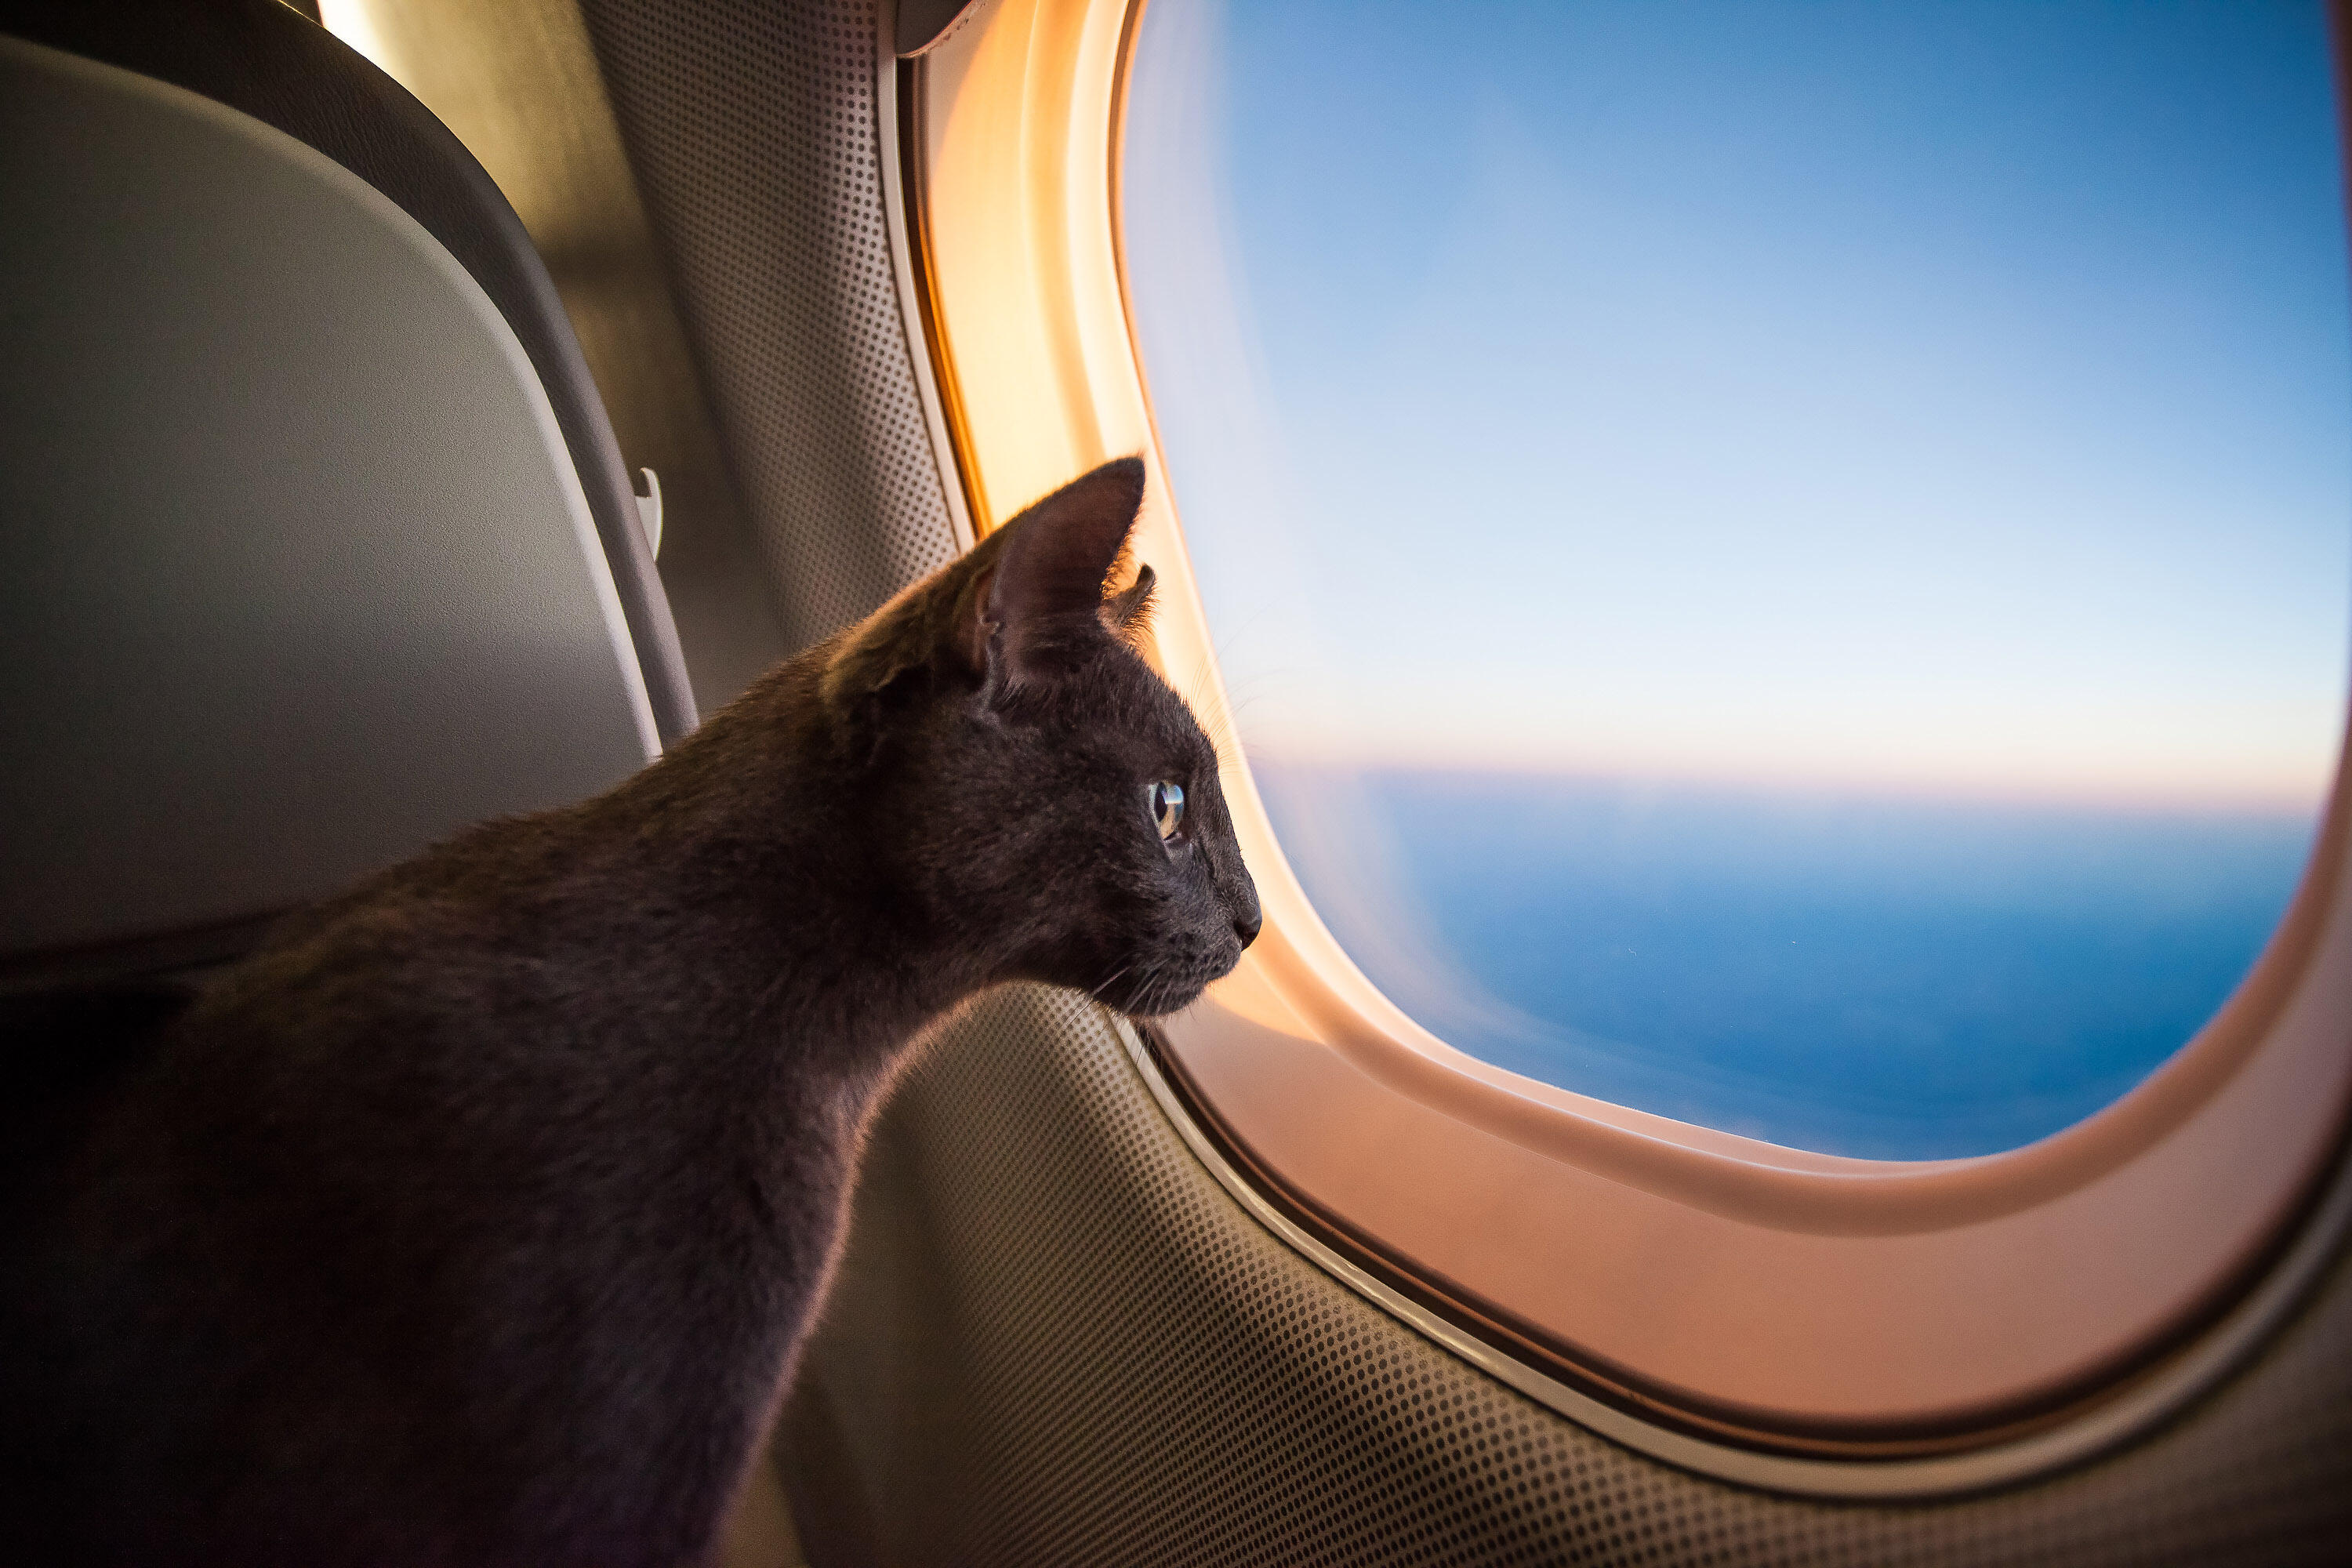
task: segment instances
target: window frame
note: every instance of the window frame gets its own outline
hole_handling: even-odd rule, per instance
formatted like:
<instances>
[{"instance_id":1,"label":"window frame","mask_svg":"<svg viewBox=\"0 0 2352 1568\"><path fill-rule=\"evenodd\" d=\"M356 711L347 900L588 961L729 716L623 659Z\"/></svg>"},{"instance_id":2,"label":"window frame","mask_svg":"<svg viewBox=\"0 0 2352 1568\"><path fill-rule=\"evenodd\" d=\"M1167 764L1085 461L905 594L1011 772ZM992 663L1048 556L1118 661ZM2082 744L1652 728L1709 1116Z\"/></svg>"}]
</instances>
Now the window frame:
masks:
<instances>
[{"instance_id":1,"label":"window frame","mask_svg":"<svg viewBox=\"0 0 2352 1568\"><path fill-rule=\"evenodd\" d=\"M2347 1227L2346 1130L2352 1118L2352 785L2341 763L2302 885L2246 981L2189 1043L2116 1104L2027 1148L1972 1159L1893 1163L1813 1154L1672 1121L1527 1079L1455 1050L1403 1015L1346 958L1289 869L1242 757L1227 747L1221 777L1265 910L1265 930L1238 971L1186 1014L1129 1037L1138 1066L1201 1156L1245 1205L1333 1272L1490 1371L1607 1435L1684 1464L1760 1484L1831 1495L1908 1495L1988 1484L2110 1443L2204 1386L2292 1305ZM906 253L948 440L976 533L1097 461L1140 451L1150 474L1136 552L1160 574L1155 660L1213 733L1232 734L1231 716L1160 457L1128 305L1118 180L1126 81L1145 0L987 0L919 60L883 60L885 163L901 191Z\"/></svg>"}]
</instances>

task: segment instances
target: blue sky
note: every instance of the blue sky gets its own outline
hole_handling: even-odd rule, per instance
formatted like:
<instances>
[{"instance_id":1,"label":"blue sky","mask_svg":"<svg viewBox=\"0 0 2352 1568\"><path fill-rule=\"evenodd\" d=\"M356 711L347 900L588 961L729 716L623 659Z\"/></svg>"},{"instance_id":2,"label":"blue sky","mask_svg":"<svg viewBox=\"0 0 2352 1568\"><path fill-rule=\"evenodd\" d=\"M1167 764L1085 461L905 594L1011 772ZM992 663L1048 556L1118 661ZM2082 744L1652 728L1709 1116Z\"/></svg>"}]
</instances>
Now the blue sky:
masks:
<instances>
[{"instance_id":1,"label":"blue sky","mask_svg":"<svg viewBox=\"0 0 2352 1568\"><path fill-rule=\"evenodd\" d=\"M2337 153L2320 8L2305 5L1339 5L1295 0L1153 0L1139 50L1125 175L1129 273L1157 416L1245 742L1255 751L1337 759L2074 798L2278 804L2312 800L2332 766L2343 706L2352 549L2352 358Z\"/></svg>"}]
</instances>

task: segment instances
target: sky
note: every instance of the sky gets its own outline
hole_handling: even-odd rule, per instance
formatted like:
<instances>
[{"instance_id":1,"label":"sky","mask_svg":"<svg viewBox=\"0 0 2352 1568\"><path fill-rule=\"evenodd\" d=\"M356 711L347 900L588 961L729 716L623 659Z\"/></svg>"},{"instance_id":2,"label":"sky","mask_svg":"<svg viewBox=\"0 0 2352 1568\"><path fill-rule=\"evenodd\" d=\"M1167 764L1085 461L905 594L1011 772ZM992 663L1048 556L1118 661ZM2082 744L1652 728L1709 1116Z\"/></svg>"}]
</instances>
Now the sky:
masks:
<instances>
[{"instance_id":1,"label":"sky","mask_svg":"<svg viewBox=\"0 0 2352 1568\"><path fill-rule=\"evenodd\" d=\"M1138 47L1122 176L1129 277L1155 412L1244 743L1255 753L1342 761L2232 806L2306 807L2326 785L2341 734L2352 580L2352 361L2339 163L2322 16L2317 5L1362 4L1312 0L1153 0Z\"/></svg>"}]
</instances>

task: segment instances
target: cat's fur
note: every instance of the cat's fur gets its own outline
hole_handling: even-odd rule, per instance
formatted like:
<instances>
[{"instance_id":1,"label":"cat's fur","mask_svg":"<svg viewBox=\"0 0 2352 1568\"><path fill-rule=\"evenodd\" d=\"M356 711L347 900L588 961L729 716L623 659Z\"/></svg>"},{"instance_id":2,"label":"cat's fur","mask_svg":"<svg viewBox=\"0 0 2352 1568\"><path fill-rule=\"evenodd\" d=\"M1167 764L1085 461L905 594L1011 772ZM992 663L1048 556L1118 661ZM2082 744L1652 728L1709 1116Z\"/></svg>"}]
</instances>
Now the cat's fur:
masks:
<instances>
[{"instance_id":1,"label":"cat's fur","mask_svg":"<svg viewBox=\"0 0 2352 1568\"><path fill-rule=\"evenodd\" d=\"M1013 978L1078 987L1138 1014L1180 1007L1235 963L1259 918L1217 786L1216 758L1186 708L1129 645L1150 587L1102 596L1142 496L1142 467L1127 459L1075 481L860 625L778 668L647 771L580 806L486 825L284 926L118 1077L60 1163L18 1183L0 1300L2 1537L70 1562L683 1565L701 1560L776 1402L834 1258L863 1123L913 1038L965 996ZM1156 779L1185 788L1185 833L1164 846L1146 804Z\"/></svg>"}]
</instances>

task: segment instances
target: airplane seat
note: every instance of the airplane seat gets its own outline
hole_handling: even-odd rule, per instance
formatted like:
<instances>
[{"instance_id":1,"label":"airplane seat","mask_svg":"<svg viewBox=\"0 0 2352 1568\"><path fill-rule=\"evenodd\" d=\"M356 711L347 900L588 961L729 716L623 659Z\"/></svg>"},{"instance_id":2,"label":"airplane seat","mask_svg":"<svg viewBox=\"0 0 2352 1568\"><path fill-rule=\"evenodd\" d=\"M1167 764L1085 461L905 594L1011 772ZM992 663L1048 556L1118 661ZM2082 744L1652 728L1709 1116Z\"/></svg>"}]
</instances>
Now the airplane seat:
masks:
<instances>
[{"instance_id":1,"label":"airplane seat","mask_svg":"<svg viewBox=\"0 0 2352 1568\"><path fill-rule=\"evenodd\" d=\"M0 440L9 524L0 534L0 996L167 972L233 956L274 917L481 819L581 799L641 767L697 719L670 614L609 424L548 275L513 211L464 147L404 89L315 24L272 0L0 9Z\"/></svg>"}]
</instances>

